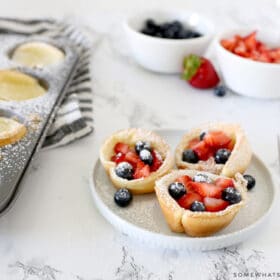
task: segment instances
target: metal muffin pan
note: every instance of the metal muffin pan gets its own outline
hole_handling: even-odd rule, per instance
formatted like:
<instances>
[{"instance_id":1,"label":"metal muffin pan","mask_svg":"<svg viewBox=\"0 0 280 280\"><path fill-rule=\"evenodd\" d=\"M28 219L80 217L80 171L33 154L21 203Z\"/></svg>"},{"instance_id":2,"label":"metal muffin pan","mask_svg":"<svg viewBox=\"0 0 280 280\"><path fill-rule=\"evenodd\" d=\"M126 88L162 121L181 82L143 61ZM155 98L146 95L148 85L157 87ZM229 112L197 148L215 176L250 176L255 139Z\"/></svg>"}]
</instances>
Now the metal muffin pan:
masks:
<instances>
[{"instance_id":1,"label":"metal muffin pan","mask_svg":"<svg viewBox=\"0 0 280 280\"><path fill-rule=\"evenodd\" d=\"M32 76L39 80L40 84L47 89L45 94L39 97L22 101L0 101L0 116L4 116L14 118L25 125L27 129L27 133L25 137L15 144L0 147L0 213L4 212L15 198L19 188L20 182L28 167L34 155L41 145L58 108L65 95L68 86L75 71L79 56L79 53L73 45L65 38L58 38L57 40L45 39L41 37L29 37L14 35L0 35L0 70L13 69ZM16 63L10 59L10 55L16 47L24 43L34 41L39 41L48 43L61 49L64 53L65 57L63 61L55 65L47 66L43 68L33 68L25 67Z\"/></svg>"}]
</instances>

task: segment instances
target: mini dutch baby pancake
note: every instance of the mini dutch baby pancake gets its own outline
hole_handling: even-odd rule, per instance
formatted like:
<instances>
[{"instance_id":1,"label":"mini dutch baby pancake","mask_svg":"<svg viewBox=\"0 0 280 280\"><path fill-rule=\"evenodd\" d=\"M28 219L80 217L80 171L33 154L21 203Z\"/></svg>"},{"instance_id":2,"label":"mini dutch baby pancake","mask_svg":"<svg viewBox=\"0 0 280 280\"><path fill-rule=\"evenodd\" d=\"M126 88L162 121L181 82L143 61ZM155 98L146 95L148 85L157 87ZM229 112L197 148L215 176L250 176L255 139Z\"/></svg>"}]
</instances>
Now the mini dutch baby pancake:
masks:
<instances>
[{"instance_id":1,"label":"mini dutch baby pancake","mask_svg":"<svg viewBox=\"0 0 280 280\"><path fill-rule=\"evenodd\" d=\"M215 123L217 124L208 124L191 130L185 134L176 149L175 156L177 167L181 169L187 169L205 171L229 177L233 177L237 173L244 173L251 161L252 153L249 143L241 127L237 124Z\"/></svg>"},{"instance_id":2,"label":"mini dutch baby pancake","mask_svg":"<svg viewBox=\"0 0 280 280\"><path fill-rule=\"evenodd\" d=\"M18 141L24 137L26 133L26 127L22 124L12 119L4 117L0 117L0 147L10 144L12 144Z\"/></svg>"},{"instance_id":3,"label":"mini dutch baby pancake","mask_svg":"<svg viewBox=\"0 0 280 280\"><path fill-rule=\"evenodd\" d=\"M226 227L233 219L245 203L246 199L246 188L247 182L240 173L236 174L235 179L233 179L205 172L201 172L193 170L175 170L156 181L155 191L164 216L171 230L175 232L184 232L188 235L196 237L208 236Z\"/></svg>"},{"instance_id":4,"label":"mini dutch baby pancake","mask_svg":"<svg viewBox=\"0 0 280 280\"><path fill-rule=\"evenodd\" d=\"M46 93L47 90L43 87L37 79L30 75L28 75L19 71L13 70L0 70L0 100L7 101L21 101L30 99L35 98L41 96Z\"/></svg>"},{"instance_id":5,"label":"mini dutch baby pancake","mask_svg":"<svg viewBox=\"0 0 280 280\"><path fill-rule=\"evenodd\" d=\"M56 64L64 60L65 55L61 50L56 47L46 43L42 42L29 42L21 45L16 48L12 55L12 60L25 66L30 67L42 67L51 65Z\"/></svg>"},{"instance_id":6,"label":"mini dutch baby pancake","mask_svg":"<svg viewBox=\"0 0 280 280\"><path fill-rule=\"evenodd\" d=\"M168 145L160 136L153 132L147 130L136 128L132 128L113 133L103 144L100 151L100 159L105 169L108 173L112 182L117 189L124 188L129 189L132 193L137 194L149 193L154 191L155 181L170 171L173 167L174 163L173 156Z\"/></svg>"}]
</instances>

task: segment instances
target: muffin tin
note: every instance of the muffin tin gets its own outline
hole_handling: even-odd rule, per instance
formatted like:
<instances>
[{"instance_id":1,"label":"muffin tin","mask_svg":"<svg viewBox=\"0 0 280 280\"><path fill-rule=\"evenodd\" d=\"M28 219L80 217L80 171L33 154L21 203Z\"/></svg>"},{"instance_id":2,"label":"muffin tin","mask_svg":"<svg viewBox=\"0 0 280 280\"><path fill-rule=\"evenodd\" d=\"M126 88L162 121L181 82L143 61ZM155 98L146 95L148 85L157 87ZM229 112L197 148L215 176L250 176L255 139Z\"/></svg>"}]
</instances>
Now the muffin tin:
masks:
<instances>
[{"instance_id":1,"label":"muffin tin","mask_svg":"<svg viewBox=\"0 0 280 280\"><path fill-rule=\"evenodd\" d=\"M78 61L79 54L73 45L65 38L59 38L55 41L50 39L44 39L36 37L29 37L14 35L2 35L0 38L0 69L11 69L19 71L32 76L39 80L40 84L47 90L44 95L36 98L22 101L0 101L0 116L13 118L25 125L27 129L27 134L23 139L14 144L0 147L0 214L10 205L18 190L19 184L29 165L34 155L43 142L47 131L55 115L58 108L66 93L66 90L73 75ZM51 44L63 50L65 57L61 63L43 68L30 68L19 65L10 59L13 50L18 46L24 43L33 41L39 41Z\"/></svg>"}]
</instances>

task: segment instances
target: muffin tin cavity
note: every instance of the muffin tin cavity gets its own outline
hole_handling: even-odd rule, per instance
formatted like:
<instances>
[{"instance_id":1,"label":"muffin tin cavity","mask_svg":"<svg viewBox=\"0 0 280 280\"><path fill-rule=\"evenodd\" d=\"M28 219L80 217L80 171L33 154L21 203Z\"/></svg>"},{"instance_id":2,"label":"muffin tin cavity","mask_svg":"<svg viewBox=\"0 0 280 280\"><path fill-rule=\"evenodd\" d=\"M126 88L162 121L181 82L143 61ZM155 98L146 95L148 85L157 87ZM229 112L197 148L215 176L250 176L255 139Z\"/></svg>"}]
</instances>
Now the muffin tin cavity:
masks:
<instances>
[{"instance_id":1,"label":"muffin tin cavity","mask_svg":"<svg viewBox=\"0 0 280 280\"><path fill-rule=\"evenodd\" d=\"M45 42L39 41L30 41L32 42L27 42L19 45L11 51L9 55L10 59L17 63L27 67L37 67L42 68L47 66L59 64L63 61L65 57L65 53L59 48L51 44Z\"/></svg>"},{"instance_id":2,"label":"muffin tin cavity","mask_svg":"<svg viewBox=\"0 0 280 280\"><path fill-rule=\"evenodd\" d=\"M17 70L0 70L0 100L5 101L21 101L35 98L44 95L47 91L46 83L45 83L30 75L24 73Z\"/></svg>"},{"instance_id":3,"label":"muffin tin cavity","mask_svg":"<svg viewBox=\"0 0 280 280\"><path fill-rule=\"evenodd\" d=\"M19 190L20 182L34 155L42 144L47 131L51 124L57 110L66 93L67 88L75 71L79 55L77 51L66 38L61 38L54 41L44 38L29 38L17 35L3 35L0 35L1 44L0 47L0 117L6 117L15 120L25 128L25 134L19 139L7 145L0 145L0 214L11 205ZM28 42L37 42L41 41L52 46L58 46L58 48L63 54L63 58L59 63L43 68L23 66L10 58L14 50ZM17 93L15 98L10 96L13 90Z\"/></svg>"}]
</instances>

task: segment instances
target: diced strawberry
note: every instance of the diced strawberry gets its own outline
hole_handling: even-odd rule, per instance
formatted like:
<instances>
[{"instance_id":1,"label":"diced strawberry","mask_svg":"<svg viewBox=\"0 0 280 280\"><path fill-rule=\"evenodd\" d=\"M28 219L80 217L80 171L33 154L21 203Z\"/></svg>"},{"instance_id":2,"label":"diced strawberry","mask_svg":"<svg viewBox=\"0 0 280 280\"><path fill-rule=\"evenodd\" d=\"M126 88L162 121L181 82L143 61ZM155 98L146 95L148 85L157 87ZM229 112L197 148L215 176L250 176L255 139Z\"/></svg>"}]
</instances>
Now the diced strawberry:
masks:
<instances>
[{"instance_id":1,"label":"diced strawberry","mask_svg":"<svg viewBox=\"0 0 280 280\"><path fill-rule=\"evenodd\" d=\"M128 151L125 155L125 160L131 164L132 164L135 168L137 164L140 160L141 161L139 157L136 153L132 151Z\"/></svg>"},{"instance_id":2,"label":"diced strawberry","mask_svg":"<svg viewBox=\"0 0 280 280\"><path fill-rule=\"evenodd\" d=\"M145 165L142 161L140 164L140 161L137 165L136 169L133 176L134 179L146 178L147 177L150 175L150 167L149 165Z\"/></svg>"},{"instance_id":3,"label":"diced strawberry","mask_svg":"<svg viewBox=\"0 0 280 280\"><path fill-rule=\"evenodd\" d=\"M234 187L234 183L232 179L226 178L219 178L215 180L214 184L217 186L222 188L223 189L227 188L228 187Z\"/></svg>"},{"instance_id":4,"label":"diced strawberry","mask_svg":"<svg viewBox=\"0 0 280 280\"><path fill-rule=\"evenodd\" d=\"M187 147L188 149L192 149L194 146L200 142L200 139L199 138L195 138L193 139L189 142Z\"/></svg>"},{"instance_id":5,"label":"diced strawberry","mask_svg":"<svg viewBox=\"0 0 280 280\"><path fill-rule=\"evenodd\" d=\"M152 163L150 170L151 168L152 173L153 172L159 169L160 166L162 165L163 161L161 157L158 153L153 150L152 152L153 160L153 165Z\"/></svg>"},{"instance_id":6,"label":"diced strawberry","mask_svg":"<svg viewBox=\"0 0 280 280\"><path fill-rule=\"evenodd\" d=\"M253 32L244 37L244 42L246 46L247 49L251 51L256 49L257 45L256 35L256 31Z\"/></svg>"},{"instance_id":7,"label":"diced strawberry","mask_svg":"<svg viewBox=\"0 0 280 280\"><path fill-rule=\"evenodd\" d=\"M222 188L213 184L197 182L190 182L191 187L199 194L204 197L209 197L220 198L221 196Z\"/></svg>"},{"instance_id":8,"label":"diced strawberry","mask_svg":"<svg viewBox=\"0 0 280 280\"><path fill-rule=\"evenodd\" d=\"M191 182L192 182L192 178L186 175L179 177L174 181L177 182L181 183L186 187L190 181Z\"/></svg>"},{"instance_id":9,"label":"diced strawberry","mask_svg":"<svg viewBox=\"0 0 280 280\"><path fill-rule=\"evenodd\" d=\"M120 143L120 142L116 144L114 148L115 153L121 153L126 154L130 149L129 145L128 144Z\"/></svg>"},{"instance_id":10,"label":"diced strawberry","mask_svg":"<svg viewBox=\"0 0 280 280\"><path fill-rule=\"evenodd\" d=\"M207 133L204 138L204 142L209 146L216 149L225 148L227 148L230 143L231 143L232 139L222 131L214 131Z\"/></svg>"},{"instance_id":11,"label":"diced strawberry","mask_svg":"<svg viewBox=\"0 0 280 280\"><path fill-rule=\"evenodd\" d=\"M222 39L221 42L220 42L223 47L231 52L235 49L237 43L236 39Z\"/></svg>"},{"instance_id":12,"label":"diced strawberry","mask_svg":"<svg viewBox=\"0 0 280 280\"><path fill-rule=\"evenodd\" d=\"M119 162L125 161L125 155L120 152L111 157L111 160L117 163L121 163Z\"/></svg>"},{"instance_id":13,"label":"diced strawberry","mask_svg":"<svg viewBox=\"0 0 280 280\"><path fill-rule=\"evenodd\" d=\"M200 142L195 145L194 145L192 149L195 151L198 156L200 160L206 160L213 155L211 148L204 142L206 141L200 141Z\"/></svg>"},{"instance_id":14,"label":"diced strawberry","mask_svg":"<svg viewBox=\"0 0 280 280\"><path fill-rule=\"evenodd\" d=\"M209 197L205 197L203 201L206 208L206 211L213 212L217 212L225 209L225 208L230 204L222 199L220 199Z\"/></svg>"},{"instance_id":15,"label":"diced strawberry","mask_svg":"<svg viewBox=\"0 0 280 280\"><path fill-rule=\"evenodd\" d=\"M198 201L202 202L202 198L199 194L192 192L188 192L188 193L184 195L177 201L178 203L182 208L189 209L191 205L194 201Z\"/></svg>"}]
</instances>

